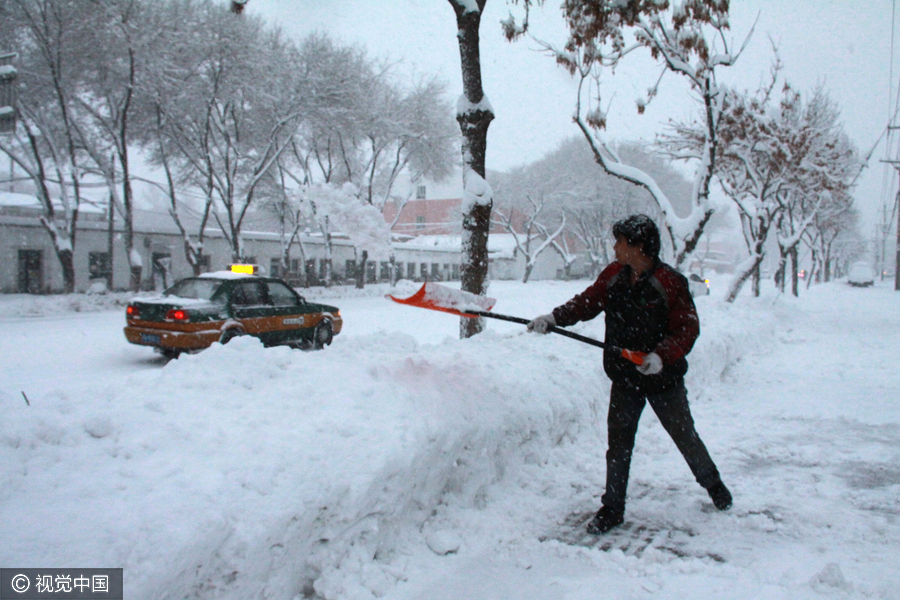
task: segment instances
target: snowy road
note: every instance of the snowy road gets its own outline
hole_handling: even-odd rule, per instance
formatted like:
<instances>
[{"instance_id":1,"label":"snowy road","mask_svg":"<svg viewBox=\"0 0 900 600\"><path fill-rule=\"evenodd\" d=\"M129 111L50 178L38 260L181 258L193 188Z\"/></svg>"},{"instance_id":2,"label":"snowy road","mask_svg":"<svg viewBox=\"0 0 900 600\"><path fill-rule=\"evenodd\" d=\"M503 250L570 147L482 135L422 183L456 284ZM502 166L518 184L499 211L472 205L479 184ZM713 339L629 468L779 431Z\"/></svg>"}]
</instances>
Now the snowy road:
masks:
<instances>
[{"instance_id":1,"label":"snowy road","mask_svg":"<svg viewBox=\"0 0 900 600\"><path fill-rule=\"evenodd\" d=\"M896 376L900 347L900 298L889 289L861 290L836 285L814 290L800 301L780 298L772 311L780 316L774 337L729 368L719 382L705 381L692 408L699 429L736 497L730 512L718 513L695 483L670 440L649 409L642 419L632 471L629 512L624 529L601 539L580 535L582 523L566 515L588 515L598 505L603 483L602 449L576 446L555 453L547 463L498 492L487 510L448 515L459 531L481 530L484 545L437 578L432 571L414 593L397 595L406 598L728 598L900 598L900 377ZM521 530L518 534L507 529L512 522Z\"/></svg>"},{"instance_id":2,"label":"snowy road","mask_svg":"<svg viewBox=\"0 0 900 600\"><path fill-rule=\"evenodd\" d=\"M518 326L493 322L481 339L459 342L453 317L391 305L376 295L335 299L350 327L323 353L269 350L244 342L165 364L145 349L123 344L121 309L0 320L0 398L5 414L0 430L0 565L84 564L125 567L128 598L367 598L426 599L737 598L900 598L900 376L900 301L888 287L860 290L837 283L815 287L798 300L771 295L726 307L716 297L697 300L703 328L687 380L698 428L736 498L728 513L716 512L653 415L647 410L638 433L625 526L602 538L584 538L579 520L595 510L603 487L607 382L599 368L596 350L557 336L526 335ZM494 283L500 311L530 317L565 300L585 283ZM578 325L582 334L602 336L602 322Z\"/></svg>"}]
</instances>

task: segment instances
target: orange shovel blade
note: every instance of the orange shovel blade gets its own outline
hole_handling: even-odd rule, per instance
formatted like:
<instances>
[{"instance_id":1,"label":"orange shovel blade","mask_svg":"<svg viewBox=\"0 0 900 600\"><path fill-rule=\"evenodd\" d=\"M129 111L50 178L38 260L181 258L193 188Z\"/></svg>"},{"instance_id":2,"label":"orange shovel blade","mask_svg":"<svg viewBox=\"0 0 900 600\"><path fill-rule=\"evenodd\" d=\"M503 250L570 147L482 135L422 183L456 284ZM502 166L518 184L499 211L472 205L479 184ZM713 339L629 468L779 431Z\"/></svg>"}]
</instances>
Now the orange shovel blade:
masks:
<instances>
[{"instance_id":1,"label":"orange shovel blade","mask_svg":"<svg viewBox=\"0 0 900 600\"><path fill-rule=\"evenodd\" d=\"M445 312L465 317L475 318L479 315L466 314L466 310L489 311L497 301L495 299L477 295L467 292L450 288L431 282L427 282L414 294L405 298L399 298L389 294L385 297L398 303L433 310Z\"/></svg>"},{"instance_id":2,"label":"orange shovel blade","mask_svg":"<svg viewBox=\"0 0 900 600\"><path fill-rule=\"evenodd\" d=\"M642 365L647 354L643 352L624 349L621 351L621 355L626 359L630 361L639 366Z\"/></svg>"}]
</instances>

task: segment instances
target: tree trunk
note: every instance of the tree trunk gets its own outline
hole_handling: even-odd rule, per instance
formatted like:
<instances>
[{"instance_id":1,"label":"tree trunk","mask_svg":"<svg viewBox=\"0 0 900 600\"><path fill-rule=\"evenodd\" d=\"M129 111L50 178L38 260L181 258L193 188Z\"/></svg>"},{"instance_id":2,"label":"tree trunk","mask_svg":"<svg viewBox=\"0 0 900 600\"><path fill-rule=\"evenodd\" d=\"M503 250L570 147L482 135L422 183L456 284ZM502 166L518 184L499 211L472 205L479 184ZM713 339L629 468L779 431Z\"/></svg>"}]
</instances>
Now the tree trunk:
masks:
<instances>
[{"instance_id":1,"label":"tree trunk","mask_svg":"<svg viewBox=\"0 0 900 600\"><path fill-rule=\"evenodd\" d=\"M760 267L759 262L755 267L751 274L751 288L753 297L760 297Z\"/></svg>"},{"instance_id":2,"label":"tree trunk","mask_svg":"<svg viewBox=\"0 0 900 600\"><path fill-rule=\"evenodd\" d=\"M394 254L392 253L389 259L390 271L389 278L390 286L393 287L395 286L397 280L396 259Z\"/></svg>"},{"instance_id":3,"label":"tree trunk","mask_svg":"<svg viewBox=\"0 0 900 600\"><path fill-rule=\"evenodd\" d=\"M799 297L799 281L798 274L799 276L798 263L798 251L795 245L790 252L792 271L792 296Z\"/></svg>"},{"instance_id":4,"label":"tree trunk","mask_svg":"<svg viewBox=\"0 0 900 600\"><path fill-rule=\"evenodd\" d=\"M75 290L75 273L73 257L73 252L70 250L59 250L57 253L59 261L63 271L64 289L66 293L73 293Z\"/></svg>"},{"instance_id":5,"label":"tree trunk","mask_svg":"<svg viewBox=\"0 0 900 600\"><path fill-rule=\"evenodd\" d=\"M363 289L365 284L366 270L366 265L368 257L367 250L362 250L360 259L359 263L357 267L356 282L355 286L359 289Z\"/></svg>"},{"instance_id":6,"label":"tree trunk","mask_svg":"<svg viewBox=\"0 0 900 600\"><path fill-rule=\"evenodd\" d=\"M448 0L455 11L458 28L458 40L461 59L463 94L467 108L459 111L457 117L462 135L463 174L465 194L469 201L465 203L462 223L461 290L485 296L488 270L488 251L487 247L493 198L489 196L476 202L470 200L470 195L476 184L475 177L485 178L485 161L487 132L494 115L484 96L481 77L479 38L480 18L487 0L469 0ZM460 318L460 338L468 338L482 331L484 327L483 319Z\"/></svg>"},{"instance_id":7,"label":"tree trunk","mask_svg":"<svg viewBox=\"0 0 900 600\"><path fill-rule=\"evenodd\" d=\"M108 208L107 239L108 267L107 284L109 292L114 291L114 249L115 231L114 227L115 221L115 213L114 196L110 193Z\"/></svg>"},{"instance_id":8,"label":"tree trunk","mask_svg":"<svg viewBox=\"0 0 900 600\"><path fill-rule=\"evenodd\" d=\"M527 283L530 277L534 265L530 262L526 262L526 264L523 278L522 282L523 284Z\"/></svg>"},{"instance_id":9,"label":"tree trunk","mask_svg":"<svg viewBox=\"0 0 900 600\"><path fill-rule=\"evenodd\" d=\"M789 250L779 243L779 261L774 277L774 281L777 289L782 293L785 291L787 270L787 259Z\"/></svg>"},{"instance_id":10,"label":"tree trunk","mask_svg":"<svg viewBox=\"0 0 900 600\"><path fill-rule=\"evenodd\" d=\"M760 263L761 263L764 257L760 254L756 254L752 263L747 266L744 270L740 272L735 280L730 284L730 288L726 297L726 302L733 303L736 299L743 285L754 273L758 273Z\"/></svg>"},{"instance_id":11,"label":"tree trunk","mask_svg":"<svg viewBox=\"0 0 900 600\"><path fill-rule=\"evenodd\" d=\"M326 225L323 237L324 241L324 260L325 264L323 269L324 273L324 286L329 289L332 285L333 274L332 271L332 258L333 254L332 247L332 237L329 230L330 230L329 221L326 216Z\"/></svg>"},{"instance_id":12,"label":"tree trunk","mask_svg":"<svg viewBox=\"0 0 900 600\"><path fill-rule=\"evenodd\" d=\"M806 288L809 289L811 285L813 279L819 268L819 262L817 253L814 249L811 254L812 263L811 268L809 272L806 277Z\"/></svg>"}]
</instances>

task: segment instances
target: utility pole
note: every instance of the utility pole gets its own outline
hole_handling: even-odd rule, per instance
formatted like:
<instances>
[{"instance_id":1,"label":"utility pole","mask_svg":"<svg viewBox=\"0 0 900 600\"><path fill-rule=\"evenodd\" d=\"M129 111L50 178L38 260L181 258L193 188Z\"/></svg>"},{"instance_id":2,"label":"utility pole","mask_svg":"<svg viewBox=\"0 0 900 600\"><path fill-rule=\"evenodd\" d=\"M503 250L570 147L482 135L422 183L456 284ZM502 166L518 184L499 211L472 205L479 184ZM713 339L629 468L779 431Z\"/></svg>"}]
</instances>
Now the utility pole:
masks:
<instances>
[{"instance_id":1,"label":"utility pole","mask_svg":"<svg viewBox=\"0 0 900 600\"><path fill-rule=\"evenodd\" d=\"M900 219L898 219L895 250L895 270L894 287L895 291L900 291ZM895 197L895 201L892 208L890 219L885 219L883 240L886 239L890 226L898 212L898 208L900 208L900 187ZM900 160L884 160L880 162L891 164L900 174Z\"/></svg>"},{"instance_id":2,"label":"utility pole","mask_svg":"<svg viewBox=\"0 0 900 600\"><path fill-rule=\"evenodd\" d=\"M895 291L900 291L900 218L898 218L897 225L895 255L895 285L894 287ZM898 208L900 208L900 190L899 188L895 200L894 207L892 211L891 220L893 222L894 215L898 213Z\"/></svg>"}]
</instances>

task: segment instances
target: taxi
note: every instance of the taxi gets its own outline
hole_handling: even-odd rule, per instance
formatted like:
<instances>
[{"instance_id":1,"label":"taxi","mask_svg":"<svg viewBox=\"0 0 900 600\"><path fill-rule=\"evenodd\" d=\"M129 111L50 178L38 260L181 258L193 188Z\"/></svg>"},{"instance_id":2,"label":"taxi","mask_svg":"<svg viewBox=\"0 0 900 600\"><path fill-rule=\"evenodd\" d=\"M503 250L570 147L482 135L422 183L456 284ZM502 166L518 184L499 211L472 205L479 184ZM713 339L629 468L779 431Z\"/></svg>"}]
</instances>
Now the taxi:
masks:
<instances>
[{"instance_id":1,"label":"taxi","mask_svg":"<svg viewBox=\"0 0 900 600\"><path fill-rule=\"evenodd\" d=\"M183 352L195 352L206 348L217 342L224 344L236 336L249 335L259 338L266 346L282 345L320 349L329 344L342 328L342 320L338 307L308 302L281 279L255 275L257 268L251 265L232 265L229 271L212 272L180 280L158 297L134 299L127 306L125 336L130 343L152 347L166 357L174 358Z\"/></svg>"}]
</instances>

